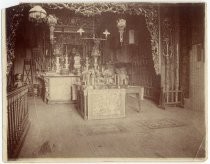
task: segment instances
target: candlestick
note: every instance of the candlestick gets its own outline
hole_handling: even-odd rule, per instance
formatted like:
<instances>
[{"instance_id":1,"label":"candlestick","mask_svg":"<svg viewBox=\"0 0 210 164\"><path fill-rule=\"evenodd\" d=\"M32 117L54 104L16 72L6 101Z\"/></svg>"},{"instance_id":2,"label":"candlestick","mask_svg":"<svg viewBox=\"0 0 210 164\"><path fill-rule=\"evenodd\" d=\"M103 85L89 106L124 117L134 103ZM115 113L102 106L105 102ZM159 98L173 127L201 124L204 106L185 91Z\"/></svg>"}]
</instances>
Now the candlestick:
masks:
<instances>
[{"instance_id":1,"label":"candlestick","mask_svg":"<svg viewBox=\"0 0 210 164\"><path fill-rule=\"evenodd\" d=\"M65 67L67 70L69 66L68 61L68 57L66 53L65 62Z\"/></svg>"},{"instance_id":2,"label":"candlestick","mask_svg":"<svg viewBox=\"0 0 210 164\"><path fill-rule=\"evenodd\" d=\"M59 56L57 56L56 59L56 73L60 73L60 69Z\"/></svg>"},{"instance_id":3,"label":"candlestick","mask_svg":"<svg viewBox=\"0 0 210 164\"><path fill-rule=\"evenodd\" d=\"M67 44L66 46L66 56L67 54Z\"/></svg>"},{"instance_id":4,"label":"candlestick","mask_svg":"<svg viewBox=\"0 0 210 164\"><path fill-rule=\"evenodd\" d=\"M178 101L178 96L179 82L179 47L178 42L176 48L178 49L176 51L177 57L176 61L177 59L177 62L176 65L177 63L176 68L176 101Z\"/></svg>"}]
</instances>

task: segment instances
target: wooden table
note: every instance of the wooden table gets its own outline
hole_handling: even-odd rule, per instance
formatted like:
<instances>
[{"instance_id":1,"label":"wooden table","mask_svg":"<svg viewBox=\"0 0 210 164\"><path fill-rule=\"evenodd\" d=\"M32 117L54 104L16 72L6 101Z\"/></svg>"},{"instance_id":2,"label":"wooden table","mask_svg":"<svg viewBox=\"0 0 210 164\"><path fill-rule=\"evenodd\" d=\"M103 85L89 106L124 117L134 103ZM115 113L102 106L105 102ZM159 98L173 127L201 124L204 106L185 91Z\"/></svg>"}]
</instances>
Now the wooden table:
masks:
<instances>
[{"instance_id":1,"label":"wooden table","mask_svg":"<svg viewBox=\"0 0 210 164\"><path fill-rule=\"evenodd\" d=\"M137 98L138 104L138 110L136 111L140 112L141 110L141 101L143 100L144 92L144 87L140 86L128 86L128 88L126 88L126 94L135 94Z\"/></svg>"}]
</instances>

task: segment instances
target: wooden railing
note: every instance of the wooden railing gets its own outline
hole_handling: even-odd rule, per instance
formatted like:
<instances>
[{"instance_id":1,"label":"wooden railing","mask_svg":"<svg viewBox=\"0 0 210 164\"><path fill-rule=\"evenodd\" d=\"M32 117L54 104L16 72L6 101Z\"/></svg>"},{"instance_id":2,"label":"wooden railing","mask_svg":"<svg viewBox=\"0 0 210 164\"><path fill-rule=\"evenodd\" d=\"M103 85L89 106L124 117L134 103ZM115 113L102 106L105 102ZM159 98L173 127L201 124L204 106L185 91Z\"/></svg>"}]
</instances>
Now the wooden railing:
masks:
<instances>
[{"instance_id":1,"label":"wooden railing","mask_svg":"<svg viewBox=\"0 0 210 164\"><path fill-rule=\"evenodd\" d=\"M29 120L28 105L27 96L28 90L28 86L24 86L8 93L7 98L8 103L7 105L8 119L7 138L7 142L8 158L16 158L21 148L21 147L26 135L29 128L30 123Z\"/></svg>"}]
</instances>

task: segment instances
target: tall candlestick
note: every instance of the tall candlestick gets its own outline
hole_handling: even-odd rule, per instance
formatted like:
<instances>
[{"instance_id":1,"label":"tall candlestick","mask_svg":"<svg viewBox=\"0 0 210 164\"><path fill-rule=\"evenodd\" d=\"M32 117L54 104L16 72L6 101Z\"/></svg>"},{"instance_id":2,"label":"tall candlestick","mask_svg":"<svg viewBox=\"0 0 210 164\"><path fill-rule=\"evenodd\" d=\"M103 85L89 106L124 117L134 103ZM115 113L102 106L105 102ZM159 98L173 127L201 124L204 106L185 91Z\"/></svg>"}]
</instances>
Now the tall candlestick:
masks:
<instances>
[{"instance_id":1,"label":"tall candlestick","mask_svg":"<svg viewBox=\"0 0 210 164\"><path fill-rule=\"evenodd\" d=\"M66 56L67 54L67 44L66 46Z\"/></svg>"},{"instance_id":2,"label":"tall candlestick","mask_svg":"<svg viewBox=\"0 0 210 164\"><path fill-rule=\"evenodd\" d=\"M56 60L56 73L60 73L60 68L59 57L57 55Z\"/></svg>"},{"instance_id":3,"label":"tall candlestick","mask_svg":"<svg viewBox=\"0 0 210 164\"><path fill-rule=\"evenodd\" d=\"M68 61L68 57L66 53L65 62L65 67L67 70L69 66Z\"/></svg>"},{"instance_id":4,"label":"tall candlestick","mask_svg":"<svg viewBox=\"0 0 210 164\"><path fill-rule=\"evenodd\" d=\"M178 97L179 83L179 47L178 42L176 48L177 48L176 53L177 57L176 62L176 101L178 101Z\"/></svg>"}]
</instances>

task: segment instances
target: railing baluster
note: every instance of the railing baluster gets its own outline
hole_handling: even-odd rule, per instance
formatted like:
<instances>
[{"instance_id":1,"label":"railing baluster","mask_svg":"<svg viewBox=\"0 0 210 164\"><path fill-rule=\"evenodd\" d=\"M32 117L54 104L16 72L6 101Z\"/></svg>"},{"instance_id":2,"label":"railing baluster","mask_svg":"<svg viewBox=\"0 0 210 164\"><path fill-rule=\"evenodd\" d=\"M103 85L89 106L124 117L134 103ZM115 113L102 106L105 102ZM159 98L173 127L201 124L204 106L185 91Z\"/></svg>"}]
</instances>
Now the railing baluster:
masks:
<instances>
[{"instance_id":1,"label":"railing baluster","mask_svg":"<svg viewBox=\"0 0 210 164\"><path fill-rule=\"evenodd\" d=\"M21 97L22 93L20 93L18 97L18 105L19 103L18 108L18 114L17 112L18 118L18 129L19 137L20 139L22 134L22 130L21 123L22 125L21 112L22 109L21 104Z\"/></svg>"},{"instance_id":2,"label":"railing baluster","mask_svg":"<svg viewBox=\"0 0 210 164\"><path fill-rule=\"evenodd\" d=\"M20 123L20 132L22 136L23 130L24 127L23 126L24 121L23 112L23 99L22 101L23 97L23 92L20 96L20 100L19 98L20 104L20 111L19 115Z\"/></svg>"},{"instance_id":3,"label":"railing baluster","mask_svg":"<svg viewBox=\"0 0 210 164\"><path fill-rule=\"evenodd\" d=\"M15 134L15 139L16 145L18 143L18 139L17 128L17 94L15 97L15 102L14 100L15 106L14 110L15 124L15 128L14 126Z\"/></svg>"},{"instance_id":4,"label":"railing baluster","mask_svg":"<svg viewBox=\"0 0 210 164\"><path fill-rule=\"evenodd\" d=\"M13 98L12 103L12 108L11 112L12 116L12 120L14 120L12 123L12 139L14 147L16 143L15 137L16 133L15 135L15 115L14 117L15 113L14 111L15 105L15 100L14 102L15 98L13 96L12 100Z\"/></svg>"},{"instance_id":5,"label":"railing baluster","mask_svg":"<svg viewBox=\"0 0 210 164\"><path fill-rule=\"evenodd\" d=\"M28 86L23 86L11 92L9 92L7 96L8 104L7 111L8 109L8 130L7 128L8 136L7 135L8 143L8 156L9 158L13 158L16 157L19 150L23 141L23 139L27 132L28 128L27 123L29 123L28 118L28 112L27 107L28 103L27 102L27 98Z\"/></svg>"},{"instance_id":6,"label":"railing baluster","mask_svg":"<svg viewBox=\"0 0 210 164\"><path fill-rule=\"evenodd\" d=\"M17 94L17 97L16 101L17 107L15 113L16 111L16 117L17 121L16 124L17 122L16 127L17 135L17 139L18 141L20 137L20 133L19 120L20 122L19 117L19 109L20 111L19 102L19 94Z\"/></svg>"},{"instance_id":7,"label":"railing baluster","mask_svg":"<svg viewBox=\"0 0 210 164\"><path fill-rule=\"evenodd\" d=\"M8 105L8 142L9 146L8 144L9 151L13 150L11 149L12 147L12 143L13 145L12 140L12 120L11 116L12 118L11 113L11 107L13 106ZM9 99L8 102L8 104L11 104L11 99Z\"/></svg>"}]
</instances>

